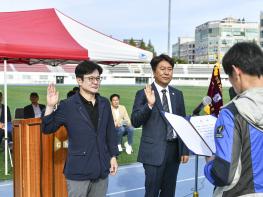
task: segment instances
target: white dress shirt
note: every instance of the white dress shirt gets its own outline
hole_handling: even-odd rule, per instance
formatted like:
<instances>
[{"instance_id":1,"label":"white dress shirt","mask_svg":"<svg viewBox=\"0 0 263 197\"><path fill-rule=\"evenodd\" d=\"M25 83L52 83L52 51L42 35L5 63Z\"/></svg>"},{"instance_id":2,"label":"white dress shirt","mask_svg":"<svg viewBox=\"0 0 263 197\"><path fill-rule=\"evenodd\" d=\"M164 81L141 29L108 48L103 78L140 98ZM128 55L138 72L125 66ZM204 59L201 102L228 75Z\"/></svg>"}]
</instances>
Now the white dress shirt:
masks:
<instances>
[{"instance_id":1,"label":"white dress shirt","mask_svg":"<svg viewBox=\"0 0 263 197\"><path fill-rule=\"evenodd\" d=\"M41 117L41 110L39 106L40 105L32 105L34 111L35 117L36 118Z\"/></svg>"},{"instance_id":2,"label":"white dress shirt","mask_svg":"<svg viewBox=\"0 0 263 197\"><path fill-rule=\"evenodd\" d=\"M163 103L163 95L162 90L165 89L166 89L166 95L168 103L169 111L171 113L173 113L171 103L170 95L168 86L167 86L164 88L159 85L154 81L154 84L157 90L162 103ZM173 130L173 135L175 139L177 135L175 131L175 130Z\"/></svg>"}]
</instances>

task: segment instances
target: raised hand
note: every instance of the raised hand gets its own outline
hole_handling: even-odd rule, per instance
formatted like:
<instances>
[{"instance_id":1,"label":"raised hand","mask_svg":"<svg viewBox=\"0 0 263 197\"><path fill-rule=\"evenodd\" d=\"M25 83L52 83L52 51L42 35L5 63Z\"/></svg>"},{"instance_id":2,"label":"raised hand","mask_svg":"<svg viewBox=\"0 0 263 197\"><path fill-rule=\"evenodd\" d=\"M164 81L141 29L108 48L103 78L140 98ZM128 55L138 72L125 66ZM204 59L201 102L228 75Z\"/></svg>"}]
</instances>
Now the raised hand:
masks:
<instances>
[{"instance_id":1,"label":"raised hand","mask_svg":"<svg viewBox=\"0 0 263 197\"><path fill-rule=\"evenodd\" d=\"M47 90L47 106L50 107L54 107L58 102L59 96L59 94L56 90L56 88L54 84L52 83L53 84L49 84Z\"/></svg>"},{"instance_id":2,"label":"raised hand","mask_svg":"<svg viewBox=\"0 0 263 197\"><path fill-rule=\"evenodd\" d=\"M56 90L55 86L52 82L52 84L49 84L47 90L47 104L45 112L45 116L46 116L52 113L54 109L54 107L58 102L59 94Z\"/></svg>"},{"instance_id":3,"label":"raised hand","mask_svg":"<svg viewBox=\"0 0 263 197\"><path fill-rule=\"evenodd\" d=\"M154 107L153 106L155 102L155 95L153 90L152 89L151 85L147 84L145 87L144 91L146 96L147 102L150 107Z\"/></svg>"}]
</instances>

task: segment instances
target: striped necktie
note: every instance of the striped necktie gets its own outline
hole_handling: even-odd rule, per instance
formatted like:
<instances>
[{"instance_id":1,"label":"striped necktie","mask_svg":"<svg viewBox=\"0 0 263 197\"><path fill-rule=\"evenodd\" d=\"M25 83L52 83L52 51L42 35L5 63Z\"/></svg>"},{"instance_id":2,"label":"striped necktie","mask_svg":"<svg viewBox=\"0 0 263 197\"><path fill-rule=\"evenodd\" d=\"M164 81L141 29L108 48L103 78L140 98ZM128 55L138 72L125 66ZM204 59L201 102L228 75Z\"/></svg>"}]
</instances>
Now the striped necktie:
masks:
<instances>
[{"instance_id":1,"label":"striped necktie","mask_svg":"<svg viewBox=\"0 0 263 197\"><path fill-rule=\"evenodd\" d=\"M161 90L162 94L163 92L162 100L163 110L166 112L170 112L169 109L168 101L167 98L166 94L167 90L165 89ZM168 141L174 139L173 129L171 125L169 123L167 126L167 139Z\"/></svg>"}]
</instances>

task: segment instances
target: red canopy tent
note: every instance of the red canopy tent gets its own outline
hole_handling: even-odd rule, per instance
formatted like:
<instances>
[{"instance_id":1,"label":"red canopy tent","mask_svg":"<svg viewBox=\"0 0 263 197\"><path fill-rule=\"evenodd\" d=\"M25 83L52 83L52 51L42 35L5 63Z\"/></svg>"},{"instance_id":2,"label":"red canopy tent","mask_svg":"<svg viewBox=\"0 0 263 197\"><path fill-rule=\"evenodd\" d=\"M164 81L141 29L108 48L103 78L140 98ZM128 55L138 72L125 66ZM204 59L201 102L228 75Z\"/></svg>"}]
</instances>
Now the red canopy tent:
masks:
<instances>
[{"instance_id":1,"label":"red canopy tent","mask_svg":"<svg viewBox=\"0 0 263 197\"><path fill-rule=\"evenodd\" d=\"M78 60L83 60L88 59L88 51L79 45L67 31L58 18L54 10L45 11L47 10L36 10L32 11L10 12L0 12L0 24L2 30L0 34L0 58L6 58L18 62L29 62L29 59L39 59Z\"/></svg>"},{"instance_id":2,"label":"red canopy tent","mask_svg":"<svg viewBox=\"0 0 263 197\"><path fill-rule=\"evenodd\" d=\"M38 10L11 12L0 12L0 24L1 28L0 35L0 59L6 58L13 62L34 63L42 62L40 63L54 64L64 62L75 62L86 59L102 63L136 62L149 62L152 57L152 53L148 51L137 48L110 37L78 22L55 9L42 9Z\"/></svg>"}]
</instances>

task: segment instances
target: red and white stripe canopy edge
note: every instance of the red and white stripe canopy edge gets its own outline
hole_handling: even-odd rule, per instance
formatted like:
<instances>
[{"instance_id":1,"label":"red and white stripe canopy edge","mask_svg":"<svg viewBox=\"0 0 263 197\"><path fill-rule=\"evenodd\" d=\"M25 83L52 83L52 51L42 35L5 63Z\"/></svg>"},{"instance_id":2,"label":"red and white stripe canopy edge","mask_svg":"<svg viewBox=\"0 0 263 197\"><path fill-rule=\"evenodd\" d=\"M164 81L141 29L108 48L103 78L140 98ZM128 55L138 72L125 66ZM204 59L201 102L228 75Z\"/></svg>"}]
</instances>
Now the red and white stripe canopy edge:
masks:
<instances>
[{"instance_id":1,"label":"red and white stripe canopy edge","mask_svg":"<svg viewBox=\"0 0 263 197\"><path fill-rule=\"evenodd\" d=\"M136 62L149 62L153 56L151 52L134 47L120 41L112 38L93 29L88 27L65 15L57 10L52 8L53 9L45 9L25 11L9 12L0 12L0 25L1 29L0 34L0 59L6 58L14 62L24 62L28 63L41 60L42 62L51 63L57 61L64 61L68 63L75 62L87 59L101 63L121 63L125 62L129 63Z\"/></svg>"}]
</instances>

